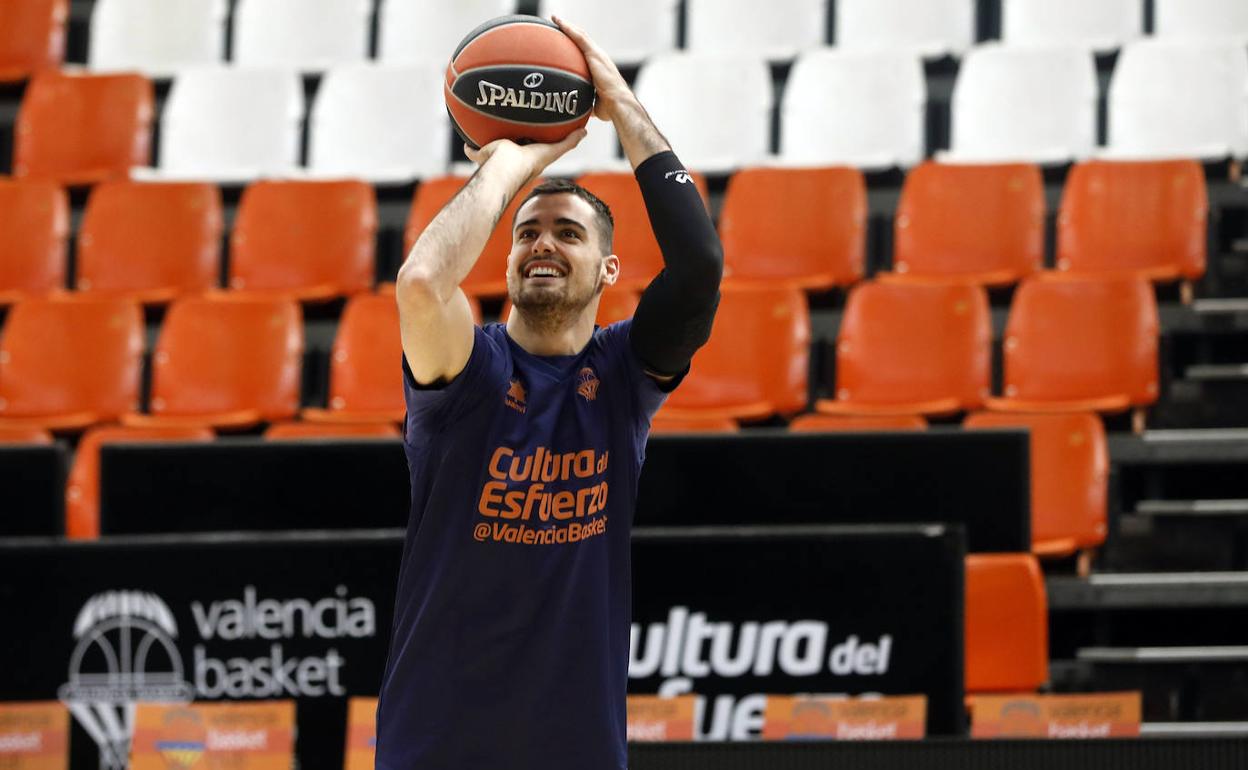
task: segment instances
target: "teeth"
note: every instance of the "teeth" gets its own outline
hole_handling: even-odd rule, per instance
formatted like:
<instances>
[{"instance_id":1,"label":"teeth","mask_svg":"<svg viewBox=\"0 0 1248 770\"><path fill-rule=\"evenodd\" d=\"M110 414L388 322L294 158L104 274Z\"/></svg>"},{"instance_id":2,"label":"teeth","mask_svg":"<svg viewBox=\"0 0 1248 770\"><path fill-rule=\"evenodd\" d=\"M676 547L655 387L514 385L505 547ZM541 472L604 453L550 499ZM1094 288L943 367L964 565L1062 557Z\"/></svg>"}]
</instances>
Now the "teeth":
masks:
<instances>
[{"instance_id":1,"label":"teeth","mask_svg":"<svg viewBox=\"0 0 1248 770\"><path fill-rule=\"evenodd\" d=\"M544 266L537 266L530 269L528 273L529 277L562 277L563 275L562 271L554 267Z\"/></svg>"}]
</instances>

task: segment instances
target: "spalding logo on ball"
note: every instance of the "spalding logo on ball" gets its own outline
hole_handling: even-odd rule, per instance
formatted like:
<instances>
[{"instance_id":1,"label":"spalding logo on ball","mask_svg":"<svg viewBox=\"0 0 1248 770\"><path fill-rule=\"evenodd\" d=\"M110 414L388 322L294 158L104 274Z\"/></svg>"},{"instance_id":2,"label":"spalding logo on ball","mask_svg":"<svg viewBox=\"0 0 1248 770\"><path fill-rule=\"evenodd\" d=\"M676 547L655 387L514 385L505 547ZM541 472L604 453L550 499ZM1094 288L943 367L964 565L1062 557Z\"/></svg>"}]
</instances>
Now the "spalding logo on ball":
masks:
<instances>
[{"instance_id":1,"label":"spalding logo on ball","mask_svg":"<svg viewBox=\"0 0 1248 770\"><path fill-rule=\"evenodd\" d=\"M595 95L586 60L577 45L551 22L536 16L512 15L492 19L470 32L455 50L448 65L444 90L447 107L456 131L470 147L477 148L503 137L519 142L557 142L587 123L593 108Z\"/></svg>"}]
</instances>

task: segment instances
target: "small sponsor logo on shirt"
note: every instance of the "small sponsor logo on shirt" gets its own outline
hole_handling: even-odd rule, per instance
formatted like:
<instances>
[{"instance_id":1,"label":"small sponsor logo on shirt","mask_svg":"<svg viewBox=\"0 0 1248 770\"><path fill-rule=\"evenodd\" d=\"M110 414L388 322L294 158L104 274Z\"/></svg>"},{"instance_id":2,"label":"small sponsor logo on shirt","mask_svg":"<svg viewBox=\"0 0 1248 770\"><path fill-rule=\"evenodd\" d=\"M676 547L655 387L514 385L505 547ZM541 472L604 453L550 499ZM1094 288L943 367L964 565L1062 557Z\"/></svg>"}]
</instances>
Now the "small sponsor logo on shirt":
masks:
<instances>
[{"instance_id":1,"label":"small sponsor logo on shirt","mask_svg":"<svg viewBox=\"0 0 1248 770\"><path fill-rule=\"evenodd\" d=\"M586 367L578 371L577 382L577 393L583 397L587 401L595 401L600 382L592 368Z\"/></svg>"},{"instance_id":2,"label":"small sponsor logo on shirt","mask_svg":"<svg viewBox=\"0 0 1248 770\"><path fill-rule=\"evenodd\" d=\"M521 382L517 379L511 379L509 387L504 396L504 400L506 405L514 409L522 414L526 412L526 405L527 393Z\"/></svg>"},{"instance_id":3,"label":"small sponsor logo on shirt","mask_svg":"<svg viewBox=\"0 0 1248 770\"><path fill-rule=\"evenodd\" d=\"M692 176L684 168L676 171L670 171L665 173L665 179L670 179L681 184L688 184L693 182Z\"/></svg>"}]
</instances>

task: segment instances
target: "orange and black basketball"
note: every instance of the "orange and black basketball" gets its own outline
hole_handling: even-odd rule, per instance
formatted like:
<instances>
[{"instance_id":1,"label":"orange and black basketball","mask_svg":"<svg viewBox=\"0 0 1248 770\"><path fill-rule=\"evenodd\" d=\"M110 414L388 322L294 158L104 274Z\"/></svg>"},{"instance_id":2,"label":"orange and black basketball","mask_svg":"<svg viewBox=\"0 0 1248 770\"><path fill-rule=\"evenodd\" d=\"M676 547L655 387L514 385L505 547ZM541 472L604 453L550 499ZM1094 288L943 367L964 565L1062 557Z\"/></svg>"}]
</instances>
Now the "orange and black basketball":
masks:
<instances>
[{"instance_id":1,"label":"orange and black basketball","mask_svg":"<svg viewBox=\"0 0 1248 770\"><path fill-rule=\"evenodd\" d=\"M592 111L595 93L585 58L576 44L551 22L536 16L511 15L491 19L470 32L457 47L446 70L445 98L455 129L468 145L474 148L503 137L520 142L556 142L586 124Z\"/></svg>"}]
</instances>

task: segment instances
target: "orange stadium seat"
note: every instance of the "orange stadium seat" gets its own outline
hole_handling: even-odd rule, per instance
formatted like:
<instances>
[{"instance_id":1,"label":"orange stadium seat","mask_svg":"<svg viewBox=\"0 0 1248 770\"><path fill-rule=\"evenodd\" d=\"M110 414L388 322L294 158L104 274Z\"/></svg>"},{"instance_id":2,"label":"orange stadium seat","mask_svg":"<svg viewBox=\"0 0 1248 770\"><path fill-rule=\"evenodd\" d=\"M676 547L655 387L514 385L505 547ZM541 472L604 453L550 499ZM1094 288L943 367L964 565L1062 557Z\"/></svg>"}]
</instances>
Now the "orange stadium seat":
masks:
<instances>
[{"instance_id":1,"label":"orange stadium seat","mask_svg":"<svg viewBox=\"0 0 1248 770\"><path fill-rule=\"evenodd\" d=\"M914 168L905 179L895 221L894 271L899 275L961 280L988 285L1011 284L1042 268L1044 248L1044 186L1039 167L1028 164L980 164L954 165L927 161Z\"/></svg>"},{"instance_id":2,"label":"orange stadium seat","mask_svg":"<svg viewBox=\"0 0 1248 770\"><path fill-rule=\"evenodd\" d=\"M302 410L304 420L358 423L402 421L405 411L401 369L402 351L398 306L393 298L376 294L360 294L348 300L341 316L331 354L328 409L312 408Z\"/></svg>"},{"instance_id":3,"label":"orange stadium seat","mask_svg":"<svg viewBox=\"0 0 1248 770\"><path fill-rule=\"evenodd\" d=\"M127 178L131 167L148 165L151 145L154 108L154 89L150 80L135 74L91 75L47 71L35 76L27 87L17 116L13 170L14 176L49 179L70 185L88 185L114 178Z\"/></svg>"},{"instance_id":4,"label":"orange stadium seat","mask_svg":"<svg viewBox=\"0 0 1248 770\"><path fill-rule=\"evenodd\" d=\"M14 420L55 430L73 430L116 419L138 407L145 330L139 307L128 300L61 297L25 300L12 306L0 338L0 423Z\"/></svg>"},{"instance_id":5,"label":"orange stadium seat","mask_svg":"<svg viewBox=\"0 0 1248 770\"><path fill-rule=\"evenodd\" d=\"M1010 310L1004 343L1004 398L989 398L986 405L995 410L1041 412L1064 411L1120 411L1153 403L1158 397L1158 345L1159 319L1153 288L1142 278L1122 277L1102 279L1044 272L1024 281L1016 292Z\"/></svg>"},{"instance_id":6,"label":"orange stadium seat","mask_svg":"<svg viewBox=\"0 0 1248 770\"><path fill-rule=\"evenodd\" d=\"M15 82L24 80L40 70L58 67L64 58L66 39L66 23L69 11L69 0L0 0L0 82Z\"/></svg>"},{"instance_id":7,"label":"orange stadium seat","mask_svg":"<svg viewBox=\"0 0 1248 770\"><path fill-rule=\"evenodd\" d=\"M693 358L691 370L683 383L671 395L660 412L664 420L680 418L755 419L801 411L807 403L810 332L809 312L805 296L797 287L742 286L724 286L710 341Z\"/></svg>"},{"instance_id":8,"label":"orange stadium seat","mask_svg":"<svg viewBox=\"0 0 1248 770\"><path fill-rule=\"evenodd\" d=\"M241 427L294 417L299 404L304 340L301 310L292 299L217 293L211 296L179 299L170 306L153 355L150 415L129 415L125 422L134 425L210 425L214 427Z\"/></svg>"},{"instance_id":9,"label":"orange stadium seat","mask_svg":"<svg viewBox=\"0 0 1248 770\"><path fill-rule=\"evenodd\" d=\"M790 283L807 290L824 290L854 283L863 276L867 215L866 187L862 171L850 168L753 168L740 171L729 179L722 207L719 229L724 249L725 279Z\"/></svg>"},{"instance_id":10,"label":"orange stadium seat","mask_svg":"<svg viewBox=\"0 0 1248 770\"><path fill-rule=\"evenodd\" d=\"M96 539L100 533L99 508L100 474L100 448L102 444L149 442L203 442L213 440L214 434L210 428L198 426L145 427L103 426L89 429L82 437L78 445L69 474L66 487L66 535L71 539Z\"/></svg>"},{"instance_id":11,"label":"orange stadium seat","mask_svg":"<svg viewBox=\"0 0 1248 770\"><path fill-rule=\"evenodd\" d=\"M576 181L609 206L614 222L614 251L621 259L621 273L617 286L621 288L642 289L663 269L662 254L653 233L640 189L633 174L628 172L602 172L582 175ZM690 176L705 201L708 195L705 178L697 172L691 172Z\"/></svg>"},{"instance_id":12,"label":"orange stadium seat","mask_svg":"<svg viewBox=\"0 0 1248 770\"><path fill-rule=\"evenodd\" d=\"M837 341L836 368L836 398L817 401L816 410L828 414L946 414L979 407L989 392L991 367L991 324L987 296L982 288L970 284L904 283L886 281L861 284L853 289L848 298Z\"/></svg>"},{"instance_id":13,"label":"orange stadium seat","mask_svg":"<svg viewBox=\"0 0 1248 770\"><path fill-rule=\"evenodd\" d=\"M1152 280L1197 279L1204 275L1206 259L1208 199L1203 168L1197 160L1136 161L1088 161L1074 165L1066 181L1058 223L1057 269L1082 273L1133 272Z\"/></svg>"},{"instance_id":14,"label":"orange stadium seat","mask_svg":"<svg viewBox=\"0 0 1248 770\"><path fill-rule=\"evenodd\" d=\"M965 688L967 693L1008 692L1032 692L1048 681L1048 623L1045 587L1038 562L1032 554L1007 553L1003 554L971 554L966 557L965 651Z\"/></svg>"},{"instance_id":15,"label":"orange stadium seat","mask_svg":"<svg viewBox=\"0 0 1248 770\"><path fill-rule=\"evenodd\" d=\"M54 440L52 435L48 430L35 426L20 426L6 427L0 424L0 444L22 444L45 445L51 444Z\"/></svg>"},{"instance_id":16,"label":"orange stadium seat","mask_svg":"<svg viewBox=\"0 0 1248 770\"><path fill-rule=\"evenodd\" d=\"M363 181L259 181L245 188L231 239L230 288L254 292L285 293L301 300L322 300L370 289L373 283L375 267L375 235L377 227L377 207L373 188Z\"/></svg>"},{"instance_id":17,"label":"orange stadium seat","mask_svg":"<svg viewBox=\"0 0 1248 770\"><path fill-rule=\"evenodd\" d=\"M1098 547L1104 543L1107 531L1107 507L1109 460L1105 431L1099 416L1089 413L1045 414L1018 414L985 412L969 415L963 424L967 429L1028 428L1030 433L1032 551L1040 556L1069 556L1080 550Z\"/></svg>"},{"instance_id":18,"label":"orange stadium seat","mask_svg":"<svg viewBox=\"0 0 1248 770\"><path fill-rule=\"evenodd\" d=\"M66 246L70 225L68 197L64 191L53 183L0 180L0 264L0 306L10 304L26 296L44 294L64 287L66 270Z\"/></svg>"},{"instance_id":19,"label":"orange stadium seat","mask_svg":"<svg viewBox=\"0 0 1248 770\"><path fill-rule=\"evenodd\" d=\"M271 440L355 439L360 438L401 438L402 434L397 426L392 423L336 423L296 422L292 421L275 424L268 427L264 433L265 438Z\"/></svg>"},{"instance_id":20,"label":"orange stadium seat","mask_svg":"<svg viewBox=\"0 0 1248 770\"><path fill-rule=\"evenodd\" d=\"M148 303L167 303L180 294L200 293L216 286L219 275L223 222L221 194L215 186L203 183L151 183L116 181L95 186L88 200L78 241L77 286L78 291L123 294Z\"/></svg>"},{"instance_id":21,"label":"orange stadium seat","mask_svg":"<svg viewBox=\"0 0 1248 770\"><path fill-rule=\"evenodd\" d=\"M650 429L650 435L700 433L734 433L739 431L739 427L736 421L730 418L720 417L704 418L700 419L695 417L668 417L661 411L652 418Z\"/></svg>"},{"instance_id":22,"label":"orange stadium seat","mask_svg":"<svg viewBox=\"0 0 1248 770\"><path fill-rule=\"evenodd\" d=\"M871 431L906 431L925 430L929 425L921 415L835 415L818 413L799 415L788 425L791 432L848 432Z\"/></svg>"},{"instance_id":23,"label":"orange stadium seat","mask_svg":"<svg viewBox=\"0 0 1248 770\"><path fill-rule=\"evenodd\" d=\"M507 294L506 271L507 259L512 247L512 221L520 202L532 187L522 189L503 214L477 261L461 286L468 296L498 297ZM405 254L410 251L419 236L446 203L450 201L467 181L461 177L440 177L421 182L415 193L406 226L404 244Z\"/></svg>"}]
</instances>

